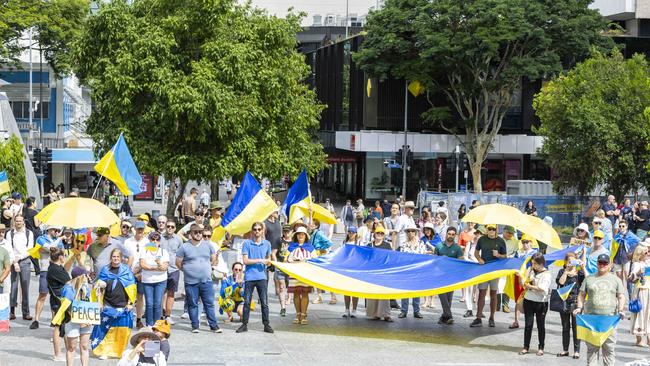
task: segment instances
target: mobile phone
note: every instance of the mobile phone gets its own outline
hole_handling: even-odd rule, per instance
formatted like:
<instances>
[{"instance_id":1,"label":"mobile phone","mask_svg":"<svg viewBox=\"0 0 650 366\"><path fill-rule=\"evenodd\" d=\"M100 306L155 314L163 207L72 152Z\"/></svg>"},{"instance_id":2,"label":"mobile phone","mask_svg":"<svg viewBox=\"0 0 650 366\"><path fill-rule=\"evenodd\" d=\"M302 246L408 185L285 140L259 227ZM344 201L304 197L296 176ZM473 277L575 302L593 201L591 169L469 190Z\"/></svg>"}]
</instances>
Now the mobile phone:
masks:
<instances>
[{"instance_id":1,"label":"mobile phone","mask_svg":"<svg viewBox=\"0 0 650 366\"><path fill-rule=\"evenodd\" d=\"M148 341L144 343L144 357L157 357L160 352L160 341L156 340L151 340L153 341Z\"/></svg>"},{"instance_id":2,"label":"mobile phone","mask_svg":"<svg viewBox=\"0 0 650 366\"><path fill-rule=\"evenodd\" d=\"M581 261L577 259L573 259L569 261L572 266L577 266L581 265Z\"/></svg>"}]
</instances>

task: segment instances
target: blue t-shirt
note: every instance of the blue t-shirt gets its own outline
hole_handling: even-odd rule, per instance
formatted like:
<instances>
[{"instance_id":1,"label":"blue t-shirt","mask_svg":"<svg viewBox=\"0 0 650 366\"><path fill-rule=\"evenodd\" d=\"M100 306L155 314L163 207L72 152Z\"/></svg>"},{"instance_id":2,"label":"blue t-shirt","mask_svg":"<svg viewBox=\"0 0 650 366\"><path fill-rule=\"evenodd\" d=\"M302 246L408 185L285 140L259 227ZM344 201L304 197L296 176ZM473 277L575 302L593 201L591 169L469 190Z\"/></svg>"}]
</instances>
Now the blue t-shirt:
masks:
<instances>
[{"instance_id":1,"label":"blue t-shirt","mask_svg":"<svg viewBox=\"0 0 650 366\"><path fill-rule=\"evenodd\" d=\"M209 242L205 241L202 241L196 246L189 242L183 244L176 253L176 258L182 258L182 270L185 277L184 283L193 284L208 282L212 280L211 276L212 272L211 256L217 253Z\"/></svg>"},{"instance_id":2,"label":"blue t-shirt","mask_svg":"<svg viewBox=\"0 0 650 366\"><path fill-rule=\"evenodd\" d=\"M264 239L259 243L255 243L254 241L249 239L244 242L242 249L242 255L246 255L250 259L264 259L270 256L271 252L271 246L270 242ZM246 265L244 280L246 281L263 280L267 279L266 272L266 265L262 263L258 263Z\"/></svg>"}]
</instances>

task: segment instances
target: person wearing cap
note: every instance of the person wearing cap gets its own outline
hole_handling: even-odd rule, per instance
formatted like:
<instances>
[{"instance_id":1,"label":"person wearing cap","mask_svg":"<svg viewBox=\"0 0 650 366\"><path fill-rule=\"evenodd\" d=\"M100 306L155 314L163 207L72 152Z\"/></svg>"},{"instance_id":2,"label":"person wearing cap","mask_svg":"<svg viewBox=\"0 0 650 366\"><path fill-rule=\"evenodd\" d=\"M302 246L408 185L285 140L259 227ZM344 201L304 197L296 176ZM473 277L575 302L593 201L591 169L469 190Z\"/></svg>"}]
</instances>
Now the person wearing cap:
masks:
<instances>
[{"instance_id":1,"label":"person wearing cap","mask_svg":"<svg viewBox=\"0 0 650 366\"><path fill-rule=\"evenodd\" d=\"M201 226L195 223L190 226L190 240L182 245L176 254L176 266L183 272L184 278L187 306L192 328L192 333L199 333L200 320L198 310L199 299L201 300L208 322L211 331L217 333L223 332L218 325L215 310L215 296L212 278L212 265L217 263L217 253L213 246L207 241L203 240L203 230Z\"/></svg>"},{"instance_id":2,"label":"person wearing cap","mask_svg":"<svg viewBox=\"0 0 650 366\"><path fill-rule=\"evenodd\" d=\"M289 255L288 248L292 240L291 237L291 225L284 225L282 229L282 237L272 244L271 260L278 262L286 262ZM275 268L274 275L275 291L281 307L280 312L280 317L286 317L286 312L288 279L288 275L284 272L277 268Z\"/></svg>"},{"instance_id":3,"label":"person wearing cap","mask_svg":"<svg viewBox=\"0 0 650 366\"><path fill-rule=\"evenodd\" d=\"M13 257L13 251L10 252L11 248L5 239L5 234L6 228L4 224L0 223L0 294L4 294L5 283L10 274L12 265Z\"/></svg>"},{"instance_id":4,"label":"person wearing cap","mask_svg":"<svg viewBox=\"0 0 650 366\"><path fill-rule=\"evenodd\" d=\"M209 223L210 227L214 228L218 227L221 223L222 217L222 211L225 206L222 202L218 201L212 201L209 206L210 214Z\"/></svg>"},{"instance_id":5,"label":"person wearing cap","mask_svg":"<svg viewBox=\"0 0 650 366\"><path fill-rule=\"evenodd\" d=\"M598 254L597 261L597 272L593 275L587 276L581 286L574 315L583 314L606 315L619 315L623 320L625 317L625 288L619 278L610 272L611 266L610 256L606 253ZM602 355L603 365L615 365L615 349L617 337L617 332L615 328L610 335L600 347L591 344L587 342L587 365L597 365L600 352Z\"/></svg>"},{"instance_id":6,"label":"person wearing cap","mask_svg":"<svg viewBox=\"0 0 650 366\"><path fill-rule=\"evenodd\" d=\"M354 210L355 214L355 223L359 226L361 226L363 219L368 216L367 215L366 211L365 206L363 203L363 199L360 198L356 200L357 206Z\"/></svg>"},{"instance_id":7,"label":"person wearing cap","mask_svg":"<svg viewBox=\"0 0 650 366\"><path fill-rule=\"evenodd\" d=\"M161 341L161 339L151 327L143 327L131 336L130 342L130 347L123 352L121 358L117 364L117 366L144 366L148 365L163 366L167 366L167 361L161 347L155 355L151 357L145 355L145 344L150 341Z\"/></svg>"},{"instance_id":8,"label":"person wearing cap","mask_svg":"<svg viewBox=\"0 0 650 366\"><path fill-rule=\"evenodd\" d=\"M607 232L606 227L610 224L609 220L599 217L594 217L592 222L593 228L591 235L592 239L594 232L599 230L603 232L604 236L602 244L608 251L611 251L611 243L612 241L611 226ZM598 210L601 211L603 210Z\"/></svg>"},{"instance_id":9,"label":"person wearing cap","mask_svg":"<svg viewBox=\"0 0 650 366\"><path fill-rule=\"evenodd\" d=\"M118 236L111 238L120 243L124 245L125 241L132 237L132 228L133 226L129 220L125 219L123 219L120 223L120 233Z\"/></svg>"},{"instance_id":10,"label":"person wearing cap","mask_svg":"<svg viewBox=\"0 0 650 366\"><path fill-rule=\"evenodd\" d=\"M619 278L627 284L628 292L628 298L630 298L633 291L633 283L626 282L623 268L632 258L635 249L641 240L638 237L628 229L628 223L621 219L618 224L618 231L613 240L618 243L618 250L613 260L614 271Z\"/></svg>"},{"instance_id":11,"label":"person wearing cap","mask_svg":"<svg viewBox=\"0 0 650 366\"><path fill-rule=\"evenodd\" d=\"M390 300L385 300L367 299L366 308L366 317L372 320L378 320L382 319L387 322L393 322L390 312ZM373 241L367 246L374 250L379 249L388 250L392 250L391 244L384 240L387 233L386 229L383 226L379 225L374 229ZM355 307L356 309L356 303L354 303Z\"/></svg>"},{"instance_id":12,"label":"person wearing cap","mask_svg":"<svg viewBox=\"0 0 650 366\"><path fill-rule=\"evenodd\" d=\"M309 241L310 237L307 228L303 225L296 225L292 237L292 243L290 243L288 250L290 254L287 260L290 263L294 263L303 262L311 258L314 248ZM289 287L288 291L293 294L294 304L296 312L296 318L293 320L293 324L299 324L304 325L308 324L307 315L307 311L309 303L309 294L313 288L311 286L296 279L297 278L289 277Z\"/></svg>"},{"instance_id":13,"label":"person wearing cap","mask_svg":"<svg viewBox=\"0 0 650 366\"><path fill-rule=\"evenodd\" d=\"M505 241L497 235L497 225L493 224L486 225L487 235L482 236L477 242L475 250L475 256L479 264L485 264L500 259L507 258L507 251ZM495 279L479 284L477 287L479 291L477 305L477 316L474 321L470 324L470 327L482 327L482 321L480 315L482 314L488 289L490 292L490 315L488 322L490 327L495 327L494 317L497 307L498 300L497 295L499 279Z\"/></svg>"},{"instance_id":14,"label":"person wearing cap","mask_svg":"<svg viewBox=\"0 0 650 366\"><path fill-rule=\"evenodd\" d=\"M436 234L434 224L430 222L424 222L421 227L421 230L423 234L420 239L421 243L427 248L427 253L433 253L438 245L442 244L442 240L440 236ZM434 296L424 296L422 302L421 307L426 308L434 308L435 306L433 300ZM423 211L423 214L428 213L428 207L424 207L427 211Z\"/></svg>"},{"instance_id":15,"label":"person wearing cap","mask_svg":"<svg viewBox=\"0 0 650 366\"><path fill-rule=\"evenodd\" d=\"M407 240L406 227L416 227L415 222L413 218L414 211L415 209L415 205L413 201L407 201L404 205L404 213L400 215L398 220L392 233L392 244L394 249L401 247Z\"/></svg>"},{"instance_id":16,"label":"person wearing cap","mask_svg":"<svg viewBox=\"0 0 650 366\"><path fill-rule=\"evenodd\" d=\"M175 232L176 228L176 222L173 220L167 220L164 233L161 236L160 243L160 247L169 253L169 263L167 271L167 279L165 291L164 308L163 310L165 318L170 325L175 324L172 318L172 311L175 299L175 294L178 290L180 278L180 272L176 264L176 254L184 242L182 240Z\"/></svg>"},{"instance_id":17,"label":"person wearing cap","mask_svg":"<svg viewBox=\"0 0 650 366\"><path fill-rule=\"evenodd\" d=\"M169 338L171 334L171 330L170 323L163 319L158 319L155 323L152 329L160 339L160 350L164 355L166 360L168 361L170 353L170 349Z\"/></svg>"},{"instance_id":18,"label":"person wearing cap","mask_svg":"<svg viewBox=\"0 0 650 366\"><path fill-rule=\"evenodd\" d=\"M245 282L244 295L245 299L243 308L242 325L237 329L236 333L246 332L249 318L253 293L256 289L260 302L264 332L270 333L274 332L269 322L267 266L270 264L271 252L271 245L269 241L264 238L264 224L261 222L254 222L251 228L251 239L246 240L243 245L242 250L243 262L246 267L244 277Z\"/></svg>"},{"instance_id":19,"label":"person wearing cap","mask_svg":"<svg viewBox=\"0 0 650 366\"><path fill-rule=\"evenodd\" d=\"M64 249L69 250L73 248L75 243L74 241L75 241L74 233L72 229L73 228L65 227L62 230L60 239Z\"/></svg>"},{"instance_id":20,"label":"person wearing cap","mask_svg":"<svg viewBox=\"0 0 650 366\"><path fill-rule=\"evenodd\" d=\"M602 254L606 254L609 256L610 253L608 249L604 247L604 239L605 235L603 231L599 230L594 230L592 242L593 240L592 246L583 251L583 261L585 264L585 270L588 276L595 275L598 271L598 266L597 261L598 257Z\"/></svg>"},{"instance_id":21,"label":"person wearing cap","mask_svg":"<svg viewBox=\"0 0 650 366\"><path fill-rule=\"evenodd\" d=\"M143 326L142 319L144 312L144 287L142 284L142 277L140 263L140 259L145 250L145 246L150 242L146 235L146 225L142 214L134 224L134 228L135 232L134 236L128 239L123 244L131 255L128 263L136 278L137 288L136 315L136 327L140 328Z\"/></svg>"},{"instance_id":22,"label":"person wearing cap","mask_svg":"<svg viewBox=\"0 0 650 366\"><path fill-rule=\"evenodd\" d=\"M39 322L45 300L49 292L48 288L47 275L50 262L50 248L55 247L60 249L64 249L61 240L57 237L62 228L57 226L48 226L46 233L37 238L36 244L40 246L39 252L40 256L39 263L40 268L39 281L39 294L35 306L35 317L29 329L39 329Z\"/></svg>"},{"instance_id":23,"label":"person wearing cap","mask_svg":"<svg viewBox=\"0 0 650 366\"><path fill-rule=\"evenodd\" d=\"M125 246L116 241L110 241L110 230L105 227L96 228L96 237L92 244L86 250L93 263L93 274L98 275L103 267L107 266L111 261L111 252L115 249L119 249L124 260L128 260L131 254Z\"/></svg>"},{"instance_id":24,"label":"person wearing cap","mask_svg":"<svg viewBox=\"0 0 650 366\"><path fill-rule=\"evenodd\" d=\"M404 228L407 237L404 243L400 247L400 251L407 253L421 254L432 253L417 237L418 231L417 227L413 224ZM414 317L419 319L423 318L420 312L420 297L411 298L411 301L414 313ZM401 300L401 311L397 318L406 318L408 312L409 298L405 298Z\"/></svg>"},{"instance_id":25,"label":"person wearing cap","mask_svg":"<svg viewBox=\"0 0 650 366\"><path fill-rule=\"evenodd\" d=\"M8 195L3 195L1 199L2 206L0 209L0 223L4 224L6 228L11 228L12 218L13 218L12 213L9 208L14 200Z\"/></svg>"},{"instance_id":26,"label":"person wearing cap","mask_svg":"<svg viewBox=\"0 0 650 366\"><path fill-rule=\"evenodd\" d=\"M30 278L32 263L30 255L28 251L34 247L35 239L34 234L30 231L26 229L22 214L17 214L13 220L14 228L7 232L6 237L14 251L14 256L13 267L11 271L10 320L15 319L15 307L17 306L18 290L19 282L21 290L21 307L23 319L30 321L34 319L30 316L29 295Z\"/></svg>"},{"instance_id":27,"label":"person wearing cap","mask_svg":"<svg viewBox=\"0 0 650 366\"><path fill-rule=\"evenodd\" d=\"M14 192L12 195L12 199L13 201L9 208L9 209L11 213L12 217L14 217L19 214L22 214L23 210L24 204L22 201L22 194L18 192Z\"/></svg>"},{"instance_id":28,"label":"person wearing cap","mask_svg":"<svg viewBox=\"0 0 650 366\"><path fill-rule=\"evenodd\" d=\"M445 241L436 247L435 250L436 255L459 259L463 257L463 250L456 242L457 229L454 227L448 227L447 229ZM453 296L453 291L449 291L438 295L443 312L438 322L440 324L454 324L453 316L451 311L451 307Z\"/></svg>"}]
</instances>

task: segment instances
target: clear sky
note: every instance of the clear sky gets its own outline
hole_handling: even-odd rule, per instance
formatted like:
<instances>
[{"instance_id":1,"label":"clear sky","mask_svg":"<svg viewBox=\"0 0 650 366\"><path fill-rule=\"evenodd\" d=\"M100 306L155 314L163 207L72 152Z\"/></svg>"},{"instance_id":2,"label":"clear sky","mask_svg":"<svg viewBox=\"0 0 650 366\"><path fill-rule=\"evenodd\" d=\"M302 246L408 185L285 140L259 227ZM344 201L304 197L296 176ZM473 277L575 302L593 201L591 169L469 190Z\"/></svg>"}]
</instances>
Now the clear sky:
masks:
<instances>
[{"instance_id":1,"label":"clear sky","mask_svg":"<svg viewBox=\"0 0 650 366\"><path fill-rule=\"evenodd\" d=\"M287 13L287 9L292 7L297 11L301 11L307 13L307 17L303 21L303 25L311 25L312 21L312 16L315 14L325 15L330 13L335 14L345 15L346 11L346 0L251 0L255 6L266 9L272 14L283 16ZM369 8L376 5L377 0L348 0L349 6L349 13L356 13L359 15L367 13Z\"/></svg>"}]
</instances>

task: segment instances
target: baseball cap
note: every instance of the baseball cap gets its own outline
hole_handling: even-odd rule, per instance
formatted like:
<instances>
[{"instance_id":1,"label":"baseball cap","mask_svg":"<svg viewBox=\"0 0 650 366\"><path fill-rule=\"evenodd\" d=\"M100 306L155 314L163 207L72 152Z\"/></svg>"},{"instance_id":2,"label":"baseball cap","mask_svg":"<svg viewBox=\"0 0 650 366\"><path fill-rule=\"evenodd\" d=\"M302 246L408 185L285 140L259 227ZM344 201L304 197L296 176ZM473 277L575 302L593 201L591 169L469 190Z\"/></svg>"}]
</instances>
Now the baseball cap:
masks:
<instances>
[{"instance_id":1,"label":"baseball cap","mask_svg":"<svg viewBox=\"0 0 650 366\"><path fill-rule=\"evenodd\" d=\"M374 233L386 233L386 231L384 227L380 225L379 225L375 228Z\"/></svg>"},{"instance_id":2,"label":"baseball cap","mask_svg":"<svg viewBox=\"0 0 650 366\"><path fill-rule=\"evenodd\" d=\"M597 262L600 263L610 263L610 259L609 255L602 253L604 254L600 254L597 258Z\"/></svg>"},{"instance_id":3,"label":"baseball cap","mask_svg":"<svg viewBox=\"0 0 650 366\"><path fill-rule=\"evenodd\" d=\"M595 230L593 234L594 239L595 238L598 238L603 239L604 237L605 236L603 231L599 230Z\"/></svg>"},{"instance_id":4,"label":"baseball cap","mask_svg":"<svg viewBox=\"0 0 650 366\"><path fill-rule=\"evenodd\" d=\"M78 266L76 267L74 267L71 272L71 278L73 279L80 276L88 273L88 272L84 267Z\"/></svg>"},{"instance_id":5,"label":"baseball cap","mask_svg":"<svg viewBox=\"0 0 650 366\"><path fill-rule=\"evenodd\" d=\"M2 195L1 199L0 197L0 202L3 202L11 198L9 195Z\"/></svg>"},{"instance_id":6,"label":"baseball cap","mask_svg":"<svg viewBox=\"0 0 650 366\"><path fill-rule=\"evenodd\" d=\"M106 235L110 233L110 229L106 227L100 227L96 229L96 233L99 237L100 236Z\"/></svg>"},{"instance_id":7,"label":"baseball cap","mask_svg":"<svg viewBox=\"0 0 650 366\"><path fill-rule=\"evenodd\" d=\"M414 208L416 207L414 202L412 201L406 201L404 205L405 208Z\"/></svg>"},{"instance_id":8,"label":"baseball cap","mask_svg":"<svg viewBox=\"0 0 650 366\"><path fill-rule=\"evenodd\" d=\"M146 226L144 222L139 220L134 223L134 228L137 229L145 229L145 225Z\"/></svg>"},{"instance_id":9,"label":"baseball cap","mask_svg":"<svg viewBox=\"0 0 650 366\"><path fill-rule=\"evenodd\" d=\"M12 194L12 198L15 199L22 199L22 197L21 193L17 192L15 192Z\"/></svg>"},{"instance_id":10,"label":"baseball cap","mask_svg":"<svg viewBox=\"0 0 650 366\"><path fill-rule=\"evenodd\" d=\"M486 233L486 228L482 225L480 225L475 228L475 232L477 232L483 235L487 234Z\"/></svg>"},{"instance_id":11,"label":"baseball cap","mask_svg":"<svg viewBox=\"0 0 650 366\"><path fill-rule=\"evenodd\" d=\"M515 229L511 226L505 226L503 230L506 232L512 233L513 234L515 233Z\"/></svg>"},{"instance_id":12,"label":"baseball cap","mask_svg":"<svg viewBox=\"0 0 650 366\"><path fill-rule=\"evenodd\" d=\"M486 229L492 229L490 228L496 229L497 227L497 225L495 224L487 224L486 227Z\"/></svg>"},{"instance_id":13,"label":"baseball cap","mask_svg":"<svg viewBox=\"0 0 650 366\"><path fill-rule=\"evenodd\" d=\"M347 230L349 232L353 233L357 233L357 227L353 225L350 225Z\"/></svg>"}]
</instances>

